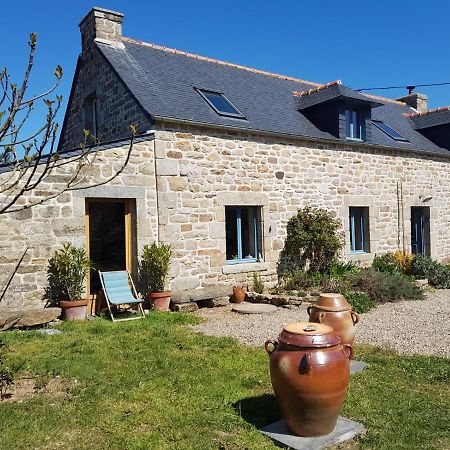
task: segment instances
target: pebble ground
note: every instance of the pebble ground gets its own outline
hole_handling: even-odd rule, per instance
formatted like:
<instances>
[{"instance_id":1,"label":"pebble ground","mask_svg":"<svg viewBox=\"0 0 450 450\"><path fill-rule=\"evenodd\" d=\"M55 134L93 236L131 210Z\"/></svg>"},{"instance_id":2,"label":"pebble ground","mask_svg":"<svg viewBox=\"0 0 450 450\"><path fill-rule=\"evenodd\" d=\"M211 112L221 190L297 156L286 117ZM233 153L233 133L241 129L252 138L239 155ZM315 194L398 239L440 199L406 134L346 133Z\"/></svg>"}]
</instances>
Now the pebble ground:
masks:
<instances>
[{"instance_id":1,"label":"pebble ground","mask_svg":"<svg viewBox=\"0 0 450 450\"><path fill-rule=\"evenodd\" d=\"M441 356L450 358L450 290L437 290L426 294L426 300L408 301L382 304L367 313L361 315L361 319L357 326L356 342L374 345L396 351L400 354L411 355L416 354ZM234 337L244 344L257 347L262 346L267 339L276 339L284 324L300 321L308 321L308 316L306 312L307 303L297 307L280 307L272 314L240 314L231 311L231 305L224 307L198 310L195 314L205 319L202 323L193 327L196 331L209 335Z\"/></svg>"}]
</instances>

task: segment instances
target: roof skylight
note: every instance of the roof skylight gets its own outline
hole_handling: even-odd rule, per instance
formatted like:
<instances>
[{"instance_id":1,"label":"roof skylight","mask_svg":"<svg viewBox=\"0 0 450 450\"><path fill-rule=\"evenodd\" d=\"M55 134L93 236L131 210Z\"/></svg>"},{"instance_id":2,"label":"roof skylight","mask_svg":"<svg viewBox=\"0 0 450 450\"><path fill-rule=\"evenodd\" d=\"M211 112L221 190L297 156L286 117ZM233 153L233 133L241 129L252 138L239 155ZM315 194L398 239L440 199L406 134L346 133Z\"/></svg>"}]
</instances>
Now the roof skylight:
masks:
<instances>
[{"instance_id":1,"label":"roof skylight","mask_svg":"<svg viewBox=\"0 0 450 450\"><path fill-rule=\"evenodd\" d=\"M383 122L376 120L372 120L373 124L382 131L394 140L399 141L410 142L406 138L389 126Z\"/></svg>"},{"instance_id":2,"label":"roof skylight","mask_svg":"<svg viewBox=\"0 0 450 450\"><path fill-rule=\"evenodd\" d=\"M212 108L219 115L245 119L245 116L226 98L224 94L217 92L208 90L200 89L196 89L199 93Z\"/></svg>"}]
</instances>

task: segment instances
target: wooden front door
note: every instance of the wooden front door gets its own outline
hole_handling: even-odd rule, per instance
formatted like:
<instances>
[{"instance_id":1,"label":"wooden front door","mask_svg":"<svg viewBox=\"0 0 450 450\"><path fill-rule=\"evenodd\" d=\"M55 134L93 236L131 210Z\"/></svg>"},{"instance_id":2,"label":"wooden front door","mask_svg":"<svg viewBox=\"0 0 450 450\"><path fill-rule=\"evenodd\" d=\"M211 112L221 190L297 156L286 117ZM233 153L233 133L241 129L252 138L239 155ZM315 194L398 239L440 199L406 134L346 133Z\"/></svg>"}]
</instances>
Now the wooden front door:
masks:
<instances>
[{"instance_id":1,"label":"wooden front door","mask_svg":"<svg viewBox=\"0 0 450 450\"><path fill-rule=\"evenodd\" d=\"M98 305L101 292L101 285L97 271L127 270L133 274L133 259L132 236L133 232L132 221L132 207L131 200L125 199L86 199L86 248L94 269L90 271L87 280L87 293L91 303L90 313L94 313Z\"/></svg>"}]
</instances>

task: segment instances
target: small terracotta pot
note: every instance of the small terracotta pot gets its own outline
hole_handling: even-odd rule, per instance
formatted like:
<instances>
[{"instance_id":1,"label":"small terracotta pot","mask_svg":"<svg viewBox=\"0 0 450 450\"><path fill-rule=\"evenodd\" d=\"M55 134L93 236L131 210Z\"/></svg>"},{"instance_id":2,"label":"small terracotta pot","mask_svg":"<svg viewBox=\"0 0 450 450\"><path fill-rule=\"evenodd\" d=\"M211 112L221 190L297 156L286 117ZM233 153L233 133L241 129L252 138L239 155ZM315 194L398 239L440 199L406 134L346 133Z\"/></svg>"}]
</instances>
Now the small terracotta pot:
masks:
<instances>
[{"instance_id":1,"label":"small terracotta pot","mask_svg":"<svg viewBox=\"0 0 450 450\"><path fill-rule=\"evenodd\" d=\"M148 300L153 309L159 311L169 311L170 302L171 298L171 291L162 291L164 292L160 292L150 293L148 295Z\"/></svg>"},{"instance_id":2,"label":"small terracotta pot","mask_svg":"<svg viewBox=\"0 0 450 450\"><path fill-rule=\"evenodd\" d=\"M359 315L354 311L352 311L352 307L341 294L329 293L322 293L319 297L315 304L308 307L307 312L309 316L309 321L324 324L332 327L337 335L340 339L342 344L347 344L352 345L354 341L356 332L355 326L359 319Z\"/></svg>"},{"instance_id":3,"label":"small terracotta pot","mask_svg":"<svg viewBox=\"0 0 450 450\"><path fill-rule=\"evenodd\" d=\"M86 319L88 299L84 300L72 301L59 301L59 305L62 310L62 318L67 321L82 321Z\"/></svg>"},{"instance_id":4,"label":"small terracotta pot","mask_svg":"<svg viewBox=\"0 0 450 450\"><path fill-rule=\"evenodd\" d=\"M244 289L241 287L237 286L233 286L233 290L232 299L233 303L238 303L236 304L242 303L244 302L246 297L246 293Z\"/></svg>"},{"instance_id":5,"label":"small terracotta pot","mask_svg":"<svg viewBox=\"0 0 450 450\"><path fill-rule=\"evenodd\" d=\"M339 338L329 326L315 323L299 322L285 325L277 341L266 341L265 348L270 358L270 372L273 389L282 414L290 431L299 436L321 436L332 432L335 427L340 409L346 396L350 374L349 361L352 357L353 351L351 345L343 345L339 344Z\"/></svg>"}]
</instances>

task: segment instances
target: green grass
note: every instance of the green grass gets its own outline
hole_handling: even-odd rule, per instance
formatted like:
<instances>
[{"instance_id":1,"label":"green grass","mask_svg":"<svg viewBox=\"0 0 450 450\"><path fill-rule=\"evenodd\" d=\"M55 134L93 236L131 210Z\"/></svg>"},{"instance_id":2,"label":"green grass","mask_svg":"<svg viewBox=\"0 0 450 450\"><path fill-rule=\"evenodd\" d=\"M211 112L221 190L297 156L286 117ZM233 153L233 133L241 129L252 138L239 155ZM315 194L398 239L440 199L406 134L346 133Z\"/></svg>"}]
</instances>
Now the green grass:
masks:
<instances>
[{"instance_id":1,"label":"green grass","mask_svg":"<svg viewBox=\"0 0 450 450\"><path fill-rule=\"evenodd\" d=\"M279 419L279 412L271 389L267 356L263 349L253 349L240 345L232 339L207 337L193 332L186 325L196 321L190 314L152 314L147 320L115 324L102 320L77 324L62 324L63 335L47 336L29 332L6 333L1 336L10 344L9 364L18 372L29 372L39 375L40 384L57 375L73 381L68 396L53 398L41 395L20 403L0 403L0 449L7 449L223 449L276 449L275 445L257 431L258 427ZM358 441L357 449L444 449L450 446L447 435L449 419L449 360L441 358L417 357L401 357L369 347L358 347L357 355L372 365L365 372L353 376L343 414L364 424L369 432Z\"/></svg>"}]
</instances>

